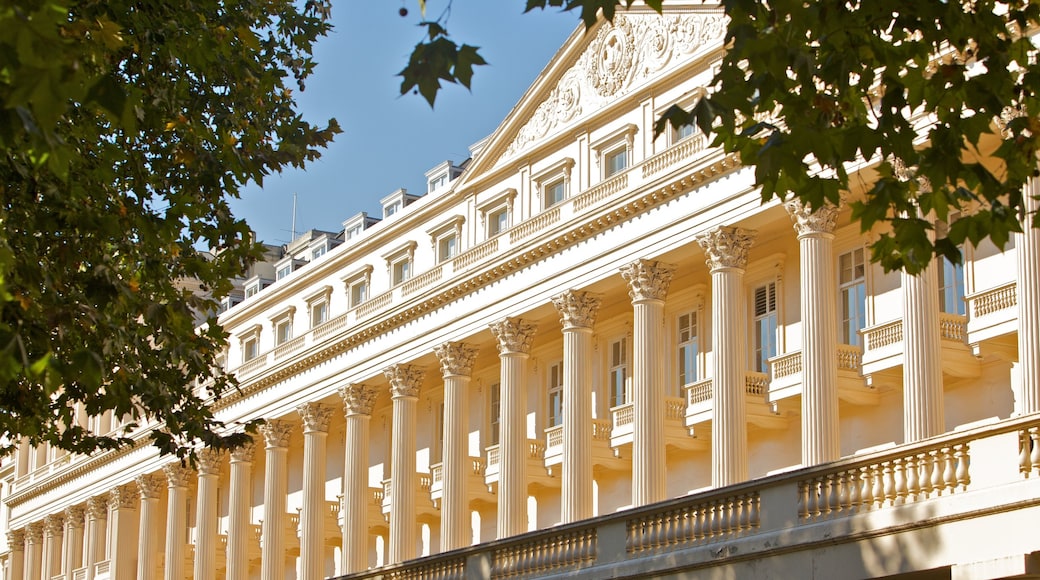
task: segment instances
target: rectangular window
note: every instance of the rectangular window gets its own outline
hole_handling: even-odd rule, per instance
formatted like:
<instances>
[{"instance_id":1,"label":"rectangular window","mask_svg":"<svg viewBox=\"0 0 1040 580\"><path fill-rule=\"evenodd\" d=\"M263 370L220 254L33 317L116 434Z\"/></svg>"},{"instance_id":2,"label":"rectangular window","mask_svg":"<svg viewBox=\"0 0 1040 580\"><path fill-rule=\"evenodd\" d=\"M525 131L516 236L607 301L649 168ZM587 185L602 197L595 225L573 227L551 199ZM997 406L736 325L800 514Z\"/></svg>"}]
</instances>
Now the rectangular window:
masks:
<instances>
[{"instance_id":1,"label":"rectangular window","mask_svg":"<svg viewBox=\"0 0 1040 580\"><path fill-rule=\"evenodd\" d=\"M245 288L245 298L249 298L259 293L260 289L260 284L258 283Z\"/></svg>"},{"instance_id":2,"label":"rectangular window","mask_svg":"<svg viewBox=\"0 0 1040 580\"><path fill-rule=\"evenodd\" d=\"M941 257L939 261L938 276L939 287L940 311L952 314L965 315L964 282L963 264L955 264L945 257Z\"/></svg>"},{"instance_id":3,"label":"rectangular window","mask_svg":"<svg viewBox=\"0 0 1040 580\"><path fill-rule=\"evenodd\" d=\"M562 424L563 420L562 412L563 402L563 362L558 362L549 366L548 375L548 390L549 416L548 427L554 427Z\"/></svg>"},{"instance_id":4,"label":"rectangular window","mask_svg":"<svg viewBox=\"0 0 1040 580\"><path fill-rule=\"evenodd\" d=\"M488 236L490 237L498 235L508 228L508 208L503 207L503 208L489 212L487 216L488 230Z\"/></svg>"},{"instance_id":5,"label":"rectangular window","mask_svg":"<svg viewBox=\"0 0 1040 580\"><path fill-rule=\"evenodd\" d=\"M444 403L438 404L438 411L434 423L435 432L433 434L434 447L432 453L431 463L441 463L443 459L444 427Z\"/></svg>"},{"instance_id":6,"label":"rectangular window","mask_svg":"<svg viewBox=\"0 0 1040 580\"><path fill-rule=\"evenodd\" d=\"M438 263L449 260L457 255L457 236L453 234L442 237L438 241Z\"/></svg>"},{"instance_id":7,"label":"rectangular window","mask_svg":"<svg viewBox=\"0 0 1040 580\"><path fill-rule=\"evenodd\" d=\"M562 179L548 184L544 186L544 190L543 209L548 209L562 202L565 197L565 181Z\"/></svg>"},{"instance_id":8,"label":"rectangular window","mask_svg":"<svg viewBox=\"0 0 1040 580\"><path fill-rule=\"evenodd\" d=\"M610 394L610 408L626 404L630 399L628 388L628 357L627 338L622 338L611 343L609 354L608 386Z\"/></svg>"},{"instance_id":9,"label":"rectangular window","mask_svg":"<svg viewBox=\"0 0 1040 580\"><path fill-rule=\"evenodd\" d=\"M278 269L276 275L276 279L279 280L289 276L293 272L292 264L290 263Z\"/></svg>"},{"instance_id":10,"label":"rectangular window","mask_svg":"<svg viewBox=\"0 0 1040 580\"><path fill-rule=\"evenodd\" d=\"M292 337L292 321L290 316L282 320L275 324L276 345L279 345L289 341Z\"/></svg>"},{"instance_id":11,"label":"rectangular window","mask_svg":"<svg viewBox=\"0 0 1040 580\"><path fill-rule=\"evenodd\" d=\"M674 138L674 142L677 142L692 136L695 132L695 127L692 123L682 125L675 129Z\"/></svg>"},{"instance_id":12,"label":"rectangular window","mask_svg":"<svg viewBox=\"0 0 1040 580\"><path fill-rule=\"evenodd\" d=\"M368 284L364 281L360 281L350 286L350 292L351 308L356 307L363 303L368 298Z\"/></svg>"},{"instance_id":13,"label":"rectangular window","mask_svg":"<svg viewBox=\"0 0 1040 580\"><path fill-rule=\"evenodd\" d=\"M243 353L243 362L247 362L254 359L258 356L258 350L259 342L257 338L250 338L243 341L242 345Z\"/></svg>"},{"instance_id":14,"label":"rectangular window","mask_svg":"<svg viewBox=\"0 0 1040 580\"><path fill-rule=\"evenodd\" d=\"M608 153L604 156L605 162L605 177L609 177L621 172L622 171L627 168L627 148L622 148Z\"/></svg>"},{"instance_id":15,"label":"rectangular window","mask_svg":"<svg viewBox=\"0 0 1040 580\"><path fill-rule=\"evenodd\" d=\"M384 217L388 217L398 212L401 208L400 202L394 202L389 204L384 207Z\"/></svg>"},{"instance_id":16,"label":"rectangular window","mask_svg":"<svg viewBox=\"0 0 1040 580\"><path fill-rule=\"evenodd\" d=\"M411 277L411 261L407 259L403 259L394 263L392 267L392 284L395 286L405 281Z\"/></svg>"},{"instance_id":17,"label":"rectangular window","mask_svg":"<svg viewBox=\"0 0 1040 580\"><path fill-rule=\"evenodd\" d=\"M768 372L768 360L777 354L777 326L778 322L777 311L776 282L771 282L762 286L757 287L754 291L754 325L753 370L762 373Z\"/></svg>"},{"instance_id":18,"label":"rectangular window","mask_svg":"<svg viewBox=\"0 0 1040 580\"><path fill-rule=\"evenodd\" d=\"M862 247L840 255L838 266L839 271L840 315L840 322L839 337L843 344L858 346L862 345L859 331L865 327L866 319L865 252Z\"/></svg>"},{"instance_id":19,"label":"rectangular window","mask_svg":"<svg viewBox=\"0 0 1040 580\"><path fill-rule=\"evenodd\" d=\"M691 312L678 317L678 340L679 386L682 387L696 382L698 377L699 335L697 313Z\"/></svg>"},{"instance_id":20,"label":"rectangular window","mask_svg":"<svg viewBox=\"0 0 1040 580\"><path fill-rule=\"evenodd\" d=\"M357 237L361 235L362 229L362 225L356 225L345 231L345 236L347 240L352 239Z\"/></svg>"},{"instance_id":21,"label":"rectangular window","mask_svg":"<svg viewBox=\"0 0 1040 580\"><path fill-rule=\"evenodd\" d=\"M328 321L328 302L323 299L321 301L313 303L310 310L311 318L311 327L314 328Z\"/></svg>"},{"instance_id":22,"label":"rectangular window","mask_svg":"<svg viewBox=\"0 0 1040 580\"><path fill-rule=\"evenodd\" d=\"M326 246L320 246L312 250L312 254L311 256L312 260L316 260L325 254L327 250Z\"/></svg>"},{"instance_id":23,"label":"rectangular window","mask_svg":"<svg viewBox=\"0 0 1040 580\"><path fill-rule=\"evenodd\" d=\"M498 445L500 441L500 383L496 382L489 387L489 398L490 402L489 413L489 435L488 439L491 445Z\"/></svg>"}]
</instances>

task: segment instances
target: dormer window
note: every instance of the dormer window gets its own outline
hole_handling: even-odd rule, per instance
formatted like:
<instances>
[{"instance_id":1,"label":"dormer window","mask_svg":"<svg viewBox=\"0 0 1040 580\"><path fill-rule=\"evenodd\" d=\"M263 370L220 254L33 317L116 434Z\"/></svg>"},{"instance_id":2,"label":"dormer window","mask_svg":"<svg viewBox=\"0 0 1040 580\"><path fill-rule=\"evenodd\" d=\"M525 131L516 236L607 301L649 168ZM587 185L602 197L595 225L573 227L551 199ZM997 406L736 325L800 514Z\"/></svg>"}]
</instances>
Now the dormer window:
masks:
<instances>
[{"instance_id":1,"label":"dormer window","mask_svg":"<svg viewBox=\"0 0 1040 580\"><path fill-rule=\"evenodd\" d=\"M276 275L276 279L280 280L287 277L292 273L293 269L292 263L289 263L277 269Z\"/></svg>"},{"instance_id":2,"label":"dormer window","mask_svg":"<svg viewBox=\"0 0 1040 580\"><path fill-rule=\"evenodd\" d=\"M405 189L399 189L379 201L383 209L383 217L386 218L399 213L406 207L418 199L419 196L408 194Z\"/></svg>"},{"instance_id":3,"label":"dormer window","mask_svg":"<svg viewBox=\"0 0 1040 580\"><path fill-rule=\"evenodd\" d=\"M343 222L345 240L351 240L361 236L364 230L378 223L381 219L368 216L366 212L360 212L351 218Z\"/></svg>"},{"instance_id":4,"label":"dormer window","mask_svg":"<svg viewBox=\"0 0 1040 580\"><path fill-rule=\"evenodd\" d=\"M537 185L537 189L540 193L542 211L547 210L563 202L570 194L569 190L571 171L574 165L574 160L570 158L565 158L534 174L532 178Z\"/></svg>"},{"instance_id":5,"label":"dormer window","mask_svg":"<svg viewBox=\"0 0 1040 580\"><path fill-rule=\"evenodd\" d=\"M601 170L602 179L606 179L622 172L631 166L633 159L634 138L638 128L633 124L627 124L600 138L590 145L596 153L595 158Z\"/></svg>"},{"instance_id":6,"label":"dormer window","mask_svg":"<svg viewBox=\"0 0 1040 580\"><path fill-rule=\"evenodd\" d=\"M307 263L302 260L295 259L291 257L287 257L287 258L276 264L276 280L281 280L288 277L295 271Z\"/></svg>"},{"instance_id":7,"label":"dormer window","mask_svg":"<svg viewBox=\"0 0 1040 580\"><path fill-rule=\"evenodd\" d=\"M347 240L355 238L359 236L363 230L361 225L360 224L353 226L349 229L345 230L345 236Z\"/></svg>"},{"instance_id":8,"label":"dormer window","mask_svg":"<svg viewBox=\"0 0 1040 580\"><path fill-rule=\"evenodd\" d=\"M425 173L428 186L427 192L430 193L446 188L449 184L452 181L462 173L462 168L455 166L452 161L448 160L441 163Z\"/></svg>"},{"instance_id":9,"label":"dormer window","mask_svg":"<svg viewBox=\"0 0 1040 580\"><path fill-rule=\"evenodd\" d=\"M260 276L255 276L247 280L244 285L244 298L248 299L257 294L264 289L271 285L273 281L269 279L258 277Z\"/></svg>"},{"instance_id":10,"label":"dormer window","mask_svg":"<svg viewBox=\"0 0 1040 580\"><path fill-rule=\"evenodd\" d=\"M398 201L396 201L384 206L384 217L388 217L398 212L401 208L401 203Z\"/></svg>"}]
</instances>

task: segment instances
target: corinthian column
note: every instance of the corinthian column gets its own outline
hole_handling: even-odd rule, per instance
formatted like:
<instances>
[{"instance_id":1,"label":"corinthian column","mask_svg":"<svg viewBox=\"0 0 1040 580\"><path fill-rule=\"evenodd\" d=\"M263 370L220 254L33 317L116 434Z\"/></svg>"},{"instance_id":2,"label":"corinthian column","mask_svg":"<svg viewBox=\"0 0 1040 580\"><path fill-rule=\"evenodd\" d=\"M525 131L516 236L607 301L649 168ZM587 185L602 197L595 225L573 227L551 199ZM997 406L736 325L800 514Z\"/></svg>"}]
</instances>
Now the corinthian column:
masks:
<instances>
[{"instance_id":1,"label":"corinthian column","mask_svg":"<svg viewBox=\"0 0 1040 580\"><path fill-rule=\"evenodd\" d=\"M287 480L287 454L293 425L284 421L268 420L260 429L266 444L265 450L266 456L264 495L264 512L261 535L262 548L261 569L261 580L280 580L284 578L286 554L285 535Z\"/></svg>"},{"instance_id":2,"label":"corinthian column","mask_svg":"<svg viewBox=\"0 0 1040 580\"><path fill-rule=\"evenodd\" d=\"M24 563L26 534L24 529L8 530L7 535L8 548L10 553L8 570L11 580L20 580L25 577Z\"/></svg>"},{"instance_id":3,"label":"corinthian column","mask_svg":"<svg viewBox=\"0 0 1040 580\"><path fill-rule=\"evenodd\" d=\"M107 501L101 497L92 497L87 500L87 542L84 565L87 569L87 580L93 580L95 564L105 559L106 548L105 544L107 524L108 508Z\"/></svg>"},{"instance_id":4,"label":"corinthian column","mask_svg":"<svg viewBox=\"0 0 1040 580\"><path fill-rule=\"evenodd\" d=\"M802 464L809 467L840 458L840 444L838 420L837 367L835 363L837 348L837 319L835 301L829 298L833 293L835 278L832 249L838 208L832 205L825 205L812 211L797 200L784 204L793 221L800 245L800 295L802 354L801 440L802 444Z\"/></svg>"},{"instance_id":5,"label":"corinthian column","mask_svg":"<svg viewBox=\"0 0 1040 580\"><path fill-rule=\"evenodd\" d=\"M163 470L167 480L168 489L165 548L164 580L185 580L185 555L187 519L187 493L192 471L177 462L163 465Z\"/></svg>"},{"instance_id":6,"label":"corinthian column","mask_svg":"<svg viewBox=\"0 0 1040 580\"><path fill-rule=\"evenodd\" d=\"M415 549L417 476L416 471L416 409L420 388L425 371L417 366L397 364L384 369L384 373L390 384L392 404L391 494L389 564L398 563L416 557Z\"/></svg>"},{"instance_id":7,"label":"corinthian column","mask_svg":"<svg viewBox=\"0 0 1040 580\"><path fill-rule=\"evenodd\" d=\"M70 506L65 509L64 518L66 529L64 535L62 568L66 580L72 580L74 571L82 566L84 533L84 509L80 506Z\"/></svg>"},{"instance_id":8,"label":"corinthian column","mask_svg":"<svg viewBox=\"0 0 1040 580\"><path fill-rule=\"evenodd\" d=\"M441 507L441 551L447 551L470 545L472 541L468 505L468 495L467 484L471 467L468 449L467 432L469 387L473 363L478 350L474 346L459 342L447 342L433 349L440 362L444 382L443 453L443 495Z\"/></svg>"},{"instance_id":9,"label":"corinthian column","mask_svg":"<svg viewBox=\"0 0 1040 580\"><path fill-rule=\"evenodd\" d=\"M904 398L904 439L907 443L942 434L945 430L939 315L938 286L937 271L933 261L927 268L916 275L901 274L904 320L903 326L904 344L903 394Z\"/></svg>"},{"instance_id":10,"label":"corinthian column","mask_svg":"<svg viewBox=\"0 0 1040 580\"><path fill-rule=\"evenodd\" d=\"M1040 411L1040 324L1036 324L1040 317L1040 230L1030 225L1040 207L1037 197L1040 193L1040 178L1033 177L1028 180L1023 192L1023 207L1025 214L1023 233L1015 235L1015 247L1017 270L1018 358L1021 382L1019 410L1023 415Z\"/></svg>"},{"instance_id":11,"label":"corinthian column","mask_svg":"<svg viewBox=\"0 0 1040 580\"><path fill-rule=\"evenodd\" d=\"M26 580L34 580L41 579L42 569L42 556L43 526L41 522L32 522L26 526L26 531L27 547L25 556L26 562Z\"/></svg>"},{"instance_id":12,"label":"corinthian column","mask_svg":"<svg viewBox=\"0 0 1040 580\"><path fill-rule=\"evenodd\" d=\"M345 424L344 493L343 503L344 521L342 548L343 553L341 574L348 574L365 570L367 566L368 510L371 499L368 483L370 418L377 395L376 388L358 384L351 384L340 389L339 393L344 402Z\"/></svg>"},{"instance_id":13,"label":"corinthian column","mask_svg":"<svg viewBox=\"0 0 1040 580\"><path fill-rule=\"evenodd\" d=\"M231 451L230 466L229 506L226 577L227 580L246 580L248 576L248 544L252 539L252 531L250 525L250 491L252 484L252 466L255 453L255 443L250 439L247 443Z\"/></svg>"},{"instance_id":14,"label":"corinthian column","mask_svg":"<svg viewBox=\"0 0 1040 580\"><path fill-rule=\"evenodd\" d=\"M43 558L42 563L43 579L48 580L61 573L61 558L64 522L64 514L60 513L46 516L43 525Z\"/></svg>"},{"instance_id":15,"label":"corinthian column","mask_svg":"<svg viewBox=\"0 0 1040 580\"><path fill-rule=\"evenodd\" d=\"M501 365L500 388L500 446L498 496L497 533L499 538L516 535L527 531L527 481L526 466L528 453L525 420L526 375L531 341L536 331L536 326L524 320L508 318L489 327L497 339Z\"/></svg>"},{"instance_id":16,"label":"corinthian column","mask_svg":"<svg viewBox=\"0 0 1040 580\"><path fill-rule=\"evenodd\" d=\"M136 567L134 561L137 551L138 537L138 520L137 507L139 500L139 494L133 483L115 488L109 493L110 523L109 537L111 544L109 553L111 580L132 580L136 573Z\"/></svg>"},{"instance_id":17,"label":"corinthian column","mask_svg":"<svg viewBox=\"0 0 1040 580\"><path fill-rule=\"evenodd\" d=\"M138 549L137 578L141 580L150 580L154 578L157 566L158 538L156 533L159 522L158 517L159 501L163 484L159 477L152 475L142 475L135 479L140 498L139 526L140 534Z\"/></svg>"},{"instance_id":18,"label":"corinthian column","mask_svg":"<svg viewBox=\"0 0 1040 580\"><path fill-rule=\"evenodd\" d=\"M622 268L621 272L629 287L629 294L633 304L634 335L633 350L633 467L632 500L634 507L664 500L666 491L666 466L664 422L664 384L667 379L664 370L662 353L665 345L663 313L666 294L676 266L648 260L638 260Z\"/></svg>"},{"instance_id":19,"label":"corinthian column","mask_svg":"<svg viewBox=\"0 0 1040 580\"><path fill-rule=\"evenodd\" d=\"M301 514L300 563L300 578L324 578L324 518L325 514L326 444L332 407L314 403L305 403L296 408L303 421L304 447L303 497L303 508Z\"/></svg>"},{"instance_id":20,"label":"corinthian column","mask_svg":"<svg viewBox=\"0 0 1040 580\"><path fill-rule=\"evenodd\" d=\"M196 536L193 580L214 580L216 576L217 512L217 489L223 455L222 450L212 449L201 449L197 455L198 472L197 477L198 489L196 507Z\"/></svg>"},{"instance_id":21,"label":"corinthian column","mask_svg":"<svg viewBox=\"0 0 1040 580\"><path fill-rule=\"evenodd\" d=\"M592 451L592 337L594 321L602 298L587 292L569 290L551 299L560 316L563 336L563 385L562 424L563 446L561 507L562 522L566 523L589 518L593 515L593 484L592 465L590 459Z\"/></svg>"},{"instance_id":22,"label":"corinthian column","mask_svg":"<svg viewBox=\"0 0 1040 580\"><path fill-rule=\"evenodd\" d=\"M748 251L756 235L754 231L733 227L718 227L698 237L698 242L705 252L712 279L712 334L714 341L711 357L714 370L712 385L712 486L717 487L738 483L747 480L748 469L745 394L746 354L746 333L743 278L748 258Z\"/></svg>"}]
</instances>

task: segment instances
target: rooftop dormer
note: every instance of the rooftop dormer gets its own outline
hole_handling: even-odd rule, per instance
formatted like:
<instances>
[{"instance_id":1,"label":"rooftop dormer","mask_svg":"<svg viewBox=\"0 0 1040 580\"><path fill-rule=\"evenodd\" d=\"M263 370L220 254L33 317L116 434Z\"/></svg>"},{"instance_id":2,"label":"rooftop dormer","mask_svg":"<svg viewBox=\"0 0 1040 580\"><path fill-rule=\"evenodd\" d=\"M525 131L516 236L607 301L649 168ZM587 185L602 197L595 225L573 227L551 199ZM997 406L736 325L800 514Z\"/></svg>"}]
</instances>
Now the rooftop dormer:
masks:
<instances>
[{"instance_id":1,"label":"rooftop dormer","mask_svg":"<svg viewBox=\"0 0 1040 580\"><path fill-rule=\"evenodd\" d=\"M383 209L383 218L385 219L400 212L406 207L417 200L422 196L408 194L406 189L401 188L380 200L381 205Z\"/></svg>"},{"instance_id":2,"label":"rooftop dormer","mask_svg":"<svg viewBox=\"0 0 1040 580\"><path fill-rule=\"evenodd\" d=\"M462 173L463 169L461 166L456 166L453 161L448 160L441 163L425 173L427 180L428 187L427 192L432 193L446 188L450 182L457 178Z\"/></svg>"}]
</instances>

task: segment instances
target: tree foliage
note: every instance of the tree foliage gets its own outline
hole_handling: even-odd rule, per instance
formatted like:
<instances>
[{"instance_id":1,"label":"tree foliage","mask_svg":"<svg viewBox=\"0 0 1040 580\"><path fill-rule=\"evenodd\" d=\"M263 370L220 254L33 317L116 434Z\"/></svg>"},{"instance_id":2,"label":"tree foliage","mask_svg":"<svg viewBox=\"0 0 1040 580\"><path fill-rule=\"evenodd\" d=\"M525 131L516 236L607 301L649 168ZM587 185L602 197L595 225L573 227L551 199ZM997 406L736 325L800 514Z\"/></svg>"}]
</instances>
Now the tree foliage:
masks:
<instances>
[{"instance_id":1,"label":"tree foliage","mask_svg":"<svg viewBox=\"0 0 1040 580\"><path fill-rule=\"evenodd\" d=\"M1035 216L1025 215L1022 187L1037 171L1037 153L1040 148L1040 69L1037 46L1031 38L1040 24L1040 3L1030 0L924 0L910 5L900 0L722 0L721 5L729 19L721 64L704 97L689 110L669 108L655 126L658 132L671 125L694 123L727 152L739 152L743 165L752 167L764 200L797 198L811 207L847 200L863 231L873 231L872 258L886 268L918 273L938 254L959 262L959 245L990 239L1001 248L1024 224L1035 225ZM578 11L587 28L635 4L635 0L527 0L526 10L553 8ZM661 0L645 0L646 5L661 12ZM935 228L935 220L950 223L949 228Z\"/></svg>"},{"instance_id":2,"label":"tree foliage","mask_svg":"<svg viewBox=\"0 0 1040 580\"><path fill-rule=\"evenodd\" d=\"M191 445L226 447L242 442L241 429L216 422L206 402L235 387L234 379L218 370L227 335L215 321L217 301L260 253L245 224L232 216L227 203L248 182L260 183L267 174L314 159L338 130L335 120L320 128L301 119L291 95L315 68L310 49L329 30L327 5L319 0L184 0L177 2L138 2L130 0L0 0L0 402L0 425L9 443L23 437L82 454L128 443L122 432L94 433L83 418L108 412L137 422L159 421L153 442L164 452L186 453ZM213 256L197 247L220 248Z\"/></svg>"}]
</instances>

